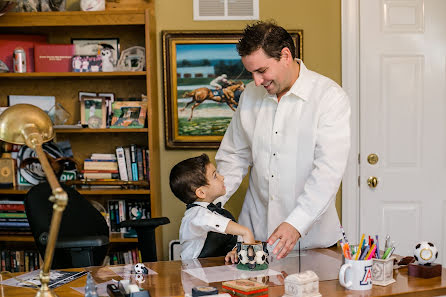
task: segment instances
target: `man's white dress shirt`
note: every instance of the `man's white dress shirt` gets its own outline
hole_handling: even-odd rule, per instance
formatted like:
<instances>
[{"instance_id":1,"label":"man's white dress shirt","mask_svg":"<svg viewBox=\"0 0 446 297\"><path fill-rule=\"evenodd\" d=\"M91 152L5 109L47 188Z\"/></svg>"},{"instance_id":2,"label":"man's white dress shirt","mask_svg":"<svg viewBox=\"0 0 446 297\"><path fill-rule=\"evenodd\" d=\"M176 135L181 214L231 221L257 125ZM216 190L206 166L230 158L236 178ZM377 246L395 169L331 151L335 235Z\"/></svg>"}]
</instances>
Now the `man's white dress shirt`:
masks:
<instances>
[{"instance_id":1,"label":"man's white dress shirt","mask_svg":"<svg viewBox=\"0 0 446 297\"><path fill-rule=\"evenodd\" d=\"M341 238L339 219L335 207L335 198L346 166L350 143L350 104L347 96L340 86L330 79L307 69L302 61L298 60L300 64L300 75L291 88L278 102L276 95L269 95L263 86L256 87L253 81L248 84L241 96L239 105L226 132L216 156L218 172L225 177L226 195L218 198L215 202L225 203L237 189L251 165L249 185L239 219L239 223L248 227L253 231L256 240L266 241L280 223L287 222L296 228L302 236L301 248L314 248L331 246Z\"/></svg>"},{"instance_id":2,"label":"man's white dress shirt","mask_svg":"<svg viewBox=\"0 0 446 297\"><path fill-rule=\"evenodd\" d=\"M210 211L207 207L210 204L206 202L193 202L200 206L198 206L187 209L182 220L179 233L180 233L180 242L182 247L181 258L182 260L198 258L204 245L208 232L213 231L213 232L224 233L228 224L230 219L223 216L215 212Z\"/></svg>"}]
</instances>

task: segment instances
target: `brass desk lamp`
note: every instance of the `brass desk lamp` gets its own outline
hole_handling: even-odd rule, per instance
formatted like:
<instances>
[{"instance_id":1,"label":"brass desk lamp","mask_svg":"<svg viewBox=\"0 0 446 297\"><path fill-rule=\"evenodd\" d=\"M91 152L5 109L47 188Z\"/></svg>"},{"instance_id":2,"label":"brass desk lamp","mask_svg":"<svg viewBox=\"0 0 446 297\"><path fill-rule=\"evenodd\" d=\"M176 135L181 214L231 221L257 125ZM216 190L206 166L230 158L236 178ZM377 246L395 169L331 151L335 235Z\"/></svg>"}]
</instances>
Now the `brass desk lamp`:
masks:
<instances>
[{"instance_id":1,"label":"brass desk lamp","mask_svg":"<svg viewBox=\"0 0 446 297\"><path fill-rule=\"evenodd\" d=\"M32 105L26 104L17 104L5 110L0 116L0 140L15 144L25 144L36 151L39 160L52 190L53 195L48 198L53 204L53 212L45 254L43 267L40 273L41 288L35 296L42 297L58 297L55 293L49 289L48 285L50 278L50 270L53 258L55 246L59 230L62 214L67 204L68 200L67 194L61 187L52 168L49 163L42 148L42 144L49 141L54 138L55 134L52 123L48 115L41 109Z\"/></svg>"}]
</instances>

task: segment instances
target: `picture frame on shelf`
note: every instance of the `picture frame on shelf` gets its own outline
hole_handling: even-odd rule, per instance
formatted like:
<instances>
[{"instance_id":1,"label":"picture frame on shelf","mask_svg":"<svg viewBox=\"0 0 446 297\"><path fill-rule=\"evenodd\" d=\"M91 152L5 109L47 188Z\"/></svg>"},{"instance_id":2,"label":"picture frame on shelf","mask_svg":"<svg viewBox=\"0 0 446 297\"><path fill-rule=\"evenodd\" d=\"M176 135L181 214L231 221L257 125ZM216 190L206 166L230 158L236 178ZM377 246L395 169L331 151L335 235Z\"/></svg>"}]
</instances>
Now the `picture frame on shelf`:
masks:
<instances>
[{"instance_id":1,"label":"picture frame on shelf","mask_svg":"<svg viewBox=\"0 0 446 297\"><path fill-rule=\"evenodd\" d=\"M98 93L97 96L105 98L106 102L107 114L107 126L109 126L110 125L113 111L112 109L112 105L115 99L115 94L113 93Z\"/></svg>"},{"instance_id":2,"label":"picture frame on shelf","mask_svg":"<svg viewBox=\"0 0 446 297\"><path fill-rule=\"evenodd\" d=\"M18 104L30 104L38 107L47 113L50 117L54 116L53 112L54 110L53 108L56 103L56 101L55 96L44 96L24 95L8 95L8 106L12 106Z\"/></svg>"},{"instance_id":3,"label":"picture frame on shelf","mask_svg":"<svg viewBox=\"0 0 446 297\"><path fill-rule=\"evenodd\" d=\"M237 107L239 98L244 86L252 80L251 74L245 70L236 49L237 42L242 36L241 31L162 31L163 75L163 86L165 105L165 141L167 149L202 148L218 148L228 126ZM289 30L296 46L295 54L297 58L302 59L303 41L303 30ZM231 87L231 92L224 92L211 86L212 81L225 74L228 82L223 88ZM204 101L199 97L205 96ZM230 94L230 98L225 94ZM239 85L236 89L232 89Z\"/></svg>"},{"instance_id":4,"label":"picture frame on shelf","mask_svg":"<svg viewBox=\"0 0 446 297\"><path fill-rule=\"evenodd\" d=\"M82 99L82 97L96 97L98 94L95 92L79 91L78 94L79 101L83 100Z\"/></svg>"},{"instance_id":5,"label":"picture frame on shelf","mask_svg":"<svg viewBox=\"0 0 446 297\"><path fill-rule=\"evenodd\" d=\"M144 128L147 111L147 101L116 101L112 104L113 108L113 114L110 126L110 128Z\"/></svg>"},{"instance_id":6,"label":"picture frame on shelf","mask_svg":"<svg viewBox=\"0 0 446 297\"><path fill-rule=\"evenodd\" d=\"M112 50L112 57L116 64L119 59L120 53L120 38L71 38L71 43L75 45L75 55L84 56L99 56L102 48L105 47Z\"/></svg>"},{"instance_id":7,"label":"picture frame on shelf","mask_svg":"<svg viewBox=\"0 0 446 297\"><path fill-rule=\"evenodd\" d=\"M101 56L87 55L74 55L72 58L72 72L102 72L103 68L103 62Z\"/></svg>"},{"instance_id":8,"label":"picture frame on shelf","mask_svg":"<svg viewBox=\"0 0 446 297\"><path fill-rule=\"evenodd\" d=\"M95 97L83 96L81 99L81 111L80 109L81 117L81 126L95 129L98 128L106 128L107 111L106 104L106 99L102 97Z\"/></svg>"}]
</instances>

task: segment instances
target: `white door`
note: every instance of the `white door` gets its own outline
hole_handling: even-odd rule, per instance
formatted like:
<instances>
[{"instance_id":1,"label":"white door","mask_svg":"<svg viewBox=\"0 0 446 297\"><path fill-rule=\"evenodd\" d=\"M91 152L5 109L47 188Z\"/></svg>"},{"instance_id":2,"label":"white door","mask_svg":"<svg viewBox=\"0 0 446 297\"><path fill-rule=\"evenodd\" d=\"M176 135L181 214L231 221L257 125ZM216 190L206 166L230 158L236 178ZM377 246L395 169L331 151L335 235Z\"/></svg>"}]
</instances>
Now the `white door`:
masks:
<instances>
[{"instance_id":1,"label":"white door","mask_svg":"<svg viewBox=\"0 0 446 297\"><path fill-rule=\"evenodd\" d=\"M396 253L402 255L411 255L415 244L421 240L432 241L439 249L440 260L436 262L446 264L446 157L446 0L360 0L359 5L360 26L359 35L359 69L360 173L360 210L359 215L360 225L359 232L372 235L379 234L381 248L387 233L397 244ZM378 182L375 188L367 184L368 177L376 177ZM376 164L370 164L367 157L371 154L377 154L378 160Z\"/></svg>"}]
</instances>

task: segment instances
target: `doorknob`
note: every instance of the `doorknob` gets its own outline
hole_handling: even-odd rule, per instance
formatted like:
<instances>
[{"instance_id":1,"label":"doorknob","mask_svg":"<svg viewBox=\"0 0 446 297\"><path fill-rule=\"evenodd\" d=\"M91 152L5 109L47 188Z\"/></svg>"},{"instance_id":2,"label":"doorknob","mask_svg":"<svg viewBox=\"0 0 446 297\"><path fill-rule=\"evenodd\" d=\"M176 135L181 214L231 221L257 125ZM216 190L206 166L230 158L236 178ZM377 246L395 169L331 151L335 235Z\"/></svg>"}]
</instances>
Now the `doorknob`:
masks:
<instances>
[{"instance_id":1,"label":"doorknob","mask_svg":"<svg viewBox=\"0 0 446 297\"><path fill-rule=\"evenodd\" d=\"M376 177L372 176L367 179L367 183L370 188L376 188L378 184L378 179Z\"/></svg>"},{"instance_id":2,"label":"doorknob","mask_svg":"<svg viewBox=\"0 0 446 297\"><path fill-rule=\"evenodd\" d=\"M377 154L371 153L373 154L369 154L367 158L368 163L372 165L376 164L377 163L379 159Z\"/></svg>"}]
</instances>

